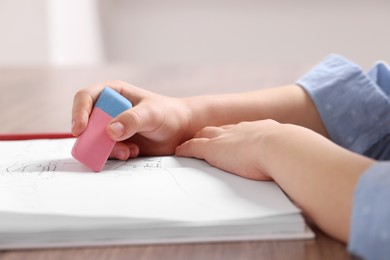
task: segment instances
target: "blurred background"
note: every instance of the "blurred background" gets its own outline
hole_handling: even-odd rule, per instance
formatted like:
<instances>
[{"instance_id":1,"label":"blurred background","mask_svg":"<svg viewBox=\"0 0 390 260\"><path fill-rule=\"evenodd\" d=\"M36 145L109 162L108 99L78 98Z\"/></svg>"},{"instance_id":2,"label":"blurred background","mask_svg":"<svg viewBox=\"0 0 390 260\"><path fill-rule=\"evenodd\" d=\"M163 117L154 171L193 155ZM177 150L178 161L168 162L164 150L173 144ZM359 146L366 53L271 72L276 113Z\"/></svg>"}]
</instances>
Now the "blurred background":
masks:
<instances>
[{"instance_id":1,"label":"blurred background","mask_svg":"<svg viewBox=\"0 0 390 260\"><path fill-rule=\"evenodd\" d=\"M330 53L339 53L368 68L378 59L390 62L390 0L331 0L327 1L311 0L274 0L139 0L0 0L0 66L63 66L129 63L151 65L168 65L192 64L196 65L247 64L275 65L314 64Z\"/></svg>"}]
</instances>

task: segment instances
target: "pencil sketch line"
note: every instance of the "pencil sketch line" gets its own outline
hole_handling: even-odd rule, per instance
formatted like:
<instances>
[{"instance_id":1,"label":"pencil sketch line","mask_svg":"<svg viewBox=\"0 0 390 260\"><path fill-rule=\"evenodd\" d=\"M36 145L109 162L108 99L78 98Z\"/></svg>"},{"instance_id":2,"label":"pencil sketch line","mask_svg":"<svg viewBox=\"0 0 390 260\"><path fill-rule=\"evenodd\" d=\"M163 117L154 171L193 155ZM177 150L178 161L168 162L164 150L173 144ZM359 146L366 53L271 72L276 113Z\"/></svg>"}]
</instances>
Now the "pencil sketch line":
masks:
<instances>
[{"instance_id":1,"label":"pencil sketch line","mask_svg":"<svg viewBox=\"0 0 390 260\"><path fill-rule=\"evenodd\" d=\"M168 174L174 181L176 185L182 192L187 197L194 202L202 207L203 207L209 210L215 211L215 208L213 208L208 205L203 203L189 194L180 184L177 179L174 175L174 174L169 171L169 168L163 168L161 169L165 170Z\"/></svg>"}]
</instances>

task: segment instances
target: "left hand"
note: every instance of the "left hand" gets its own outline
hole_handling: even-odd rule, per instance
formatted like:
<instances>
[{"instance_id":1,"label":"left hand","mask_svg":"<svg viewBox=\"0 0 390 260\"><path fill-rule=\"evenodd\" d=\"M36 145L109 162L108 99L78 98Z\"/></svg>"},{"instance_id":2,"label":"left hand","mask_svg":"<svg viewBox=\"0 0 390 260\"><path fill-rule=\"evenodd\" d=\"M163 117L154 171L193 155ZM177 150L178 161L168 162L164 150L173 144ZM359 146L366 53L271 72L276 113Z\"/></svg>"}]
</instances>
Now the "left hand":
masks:
<instances>
[{"instance_id":1,"label":"left hand","mask_svg":"<svg viewBox=\"0 0 390 260\"><path fill-rule=\"evenodd\" d=\"M194 138L177 147L176 152L177 156L186 156L204 159L214 166L249 179L262 180L274 180L302 210L304 214L324 231L334 237L344 242L348 241L353 195L360 177L375 161L339 146L323 136L307 128L290 124L281 124L272 120L262 120L221 127L207 127L197 133Z\"/></svg>"},{"instance_id":2,"label":"left hand","mask_svg":"<svg viewBox=\"0 0 390 260\"><path fill-rule=\"evenodd\" d=\"M242 122L236 125L229 125L218 127L205 127L195 135L193 139L189 140L176 148L176 156L194 157L200 159L204 159L212 165L216 167L241 176L249 179L262 180L270 180L272 179L265 170L261 162L262 151L266 149L265 144L266 136L273 133L275 129L282 125L277 122L272 120L263 120L251 122Z\"/></svg>"}]
</instances>

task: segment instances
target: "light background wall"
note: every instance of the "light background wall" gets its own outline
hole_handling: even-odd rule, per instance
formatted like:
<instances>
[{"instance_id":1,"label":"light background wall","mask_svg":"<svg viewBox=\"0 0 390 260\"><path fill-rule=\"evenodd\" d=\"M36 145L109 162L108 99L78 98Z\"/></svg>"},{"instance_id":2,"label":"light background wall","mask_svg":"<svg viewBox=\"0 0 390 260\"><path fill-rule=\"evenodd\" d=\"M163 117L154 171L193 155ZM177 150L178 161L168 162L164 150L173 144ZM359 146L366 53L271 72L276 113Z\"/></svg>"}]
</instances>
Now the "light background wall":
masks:
<instances>
[{"instance_id":1,"label":"light background wall","mask_svg":"<svg viewBox=\"0 0 390 260\"><path fill-rule=\"evenodd\" d=\"M47 39L48 35L46 20L46 5L45 1L39 0L35 1L17 0L0 0L0 65L12 65L39 64L45 63L49 58L48 50L49 46Z\"/></svg>"},{"instance_id":2,"label":"light background wall","mask_svg":"<svg viewBox=\"0 0 390 260\"><path fill-rule=\"evenodd\" d=\"M96 32L92 38L88 33L91 29L91 25L82 30L68 29L75 34L66 38L71 42L66 46L75 45L71 50L74 57L80 57L62 61L54 58L52 32L49 3L63 0L0 0L0 66L25 65L108 63L175 64L194 64L198 65L227 64L307 64L316 63L329 53L339 53L359 63L366 68L379 59L390 61L390 0L331 0L327 1L311 0L298 0L294 1L282 0L159 0L145 0L141 1L129 0L70 0L79 15L64 17L80 28L86 21L81 1L93 1L93 10L96 14ZM88 59L85 54L94 48L98 59ZM59 46L54 52L65 53ZM94 42L102 47L92 46Z\"/></svg>"}]
</instances>

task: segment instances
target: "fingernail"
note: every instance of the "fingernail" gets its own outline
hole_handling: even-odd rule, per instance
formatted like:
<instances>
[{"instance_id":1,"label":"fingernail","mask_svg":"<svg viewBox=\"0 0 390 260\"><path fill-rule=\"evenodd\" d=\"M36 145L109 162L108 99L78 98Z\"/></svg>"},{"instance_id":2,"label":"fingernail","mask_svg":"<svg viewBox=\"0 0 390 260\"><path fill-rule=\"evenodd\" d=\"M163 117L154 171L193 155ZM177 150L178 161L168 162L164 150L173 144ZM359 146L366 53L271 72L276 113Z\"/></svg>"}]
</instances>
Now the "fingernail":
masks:
<instances>
[{"instance_id":1,"label":"fingernail","mask_svg":"<svg viewBox=\"0 0 390 260\"><path fill-rule=\"evenodd\" d=\"M78 135L79 134L78 130L76 133L77 128L77 124L75 120L72 120L71 125L71 131L74 135Z\"/></svg>"},{"instance_id":2,"label":"fingernail","mask_svg":"<svg viewBox=\"0 0 390 260\"><path fill-rule=\"evenodd\" d=\"M115 136L115 137L120 138L125 132L125 130L124 125L119 122L115 122L111 124L110 125L109 127L111 131Z\"/></svg>"},{"instance_id":3,"label":"fingernail","mask_svg":"<svg viewBox=\"0 0 390 260\"><path fill-rule=\"evenodd\" d=\"M72 119L71 126L71 127L72 132L75 128L76 122L73 120Z\"/></svg>"},{"instance_id":4,"label":"fingernail","mask_svg":"<svg viewBox=\"0 0 390 260\"><path fill-rule=\"evenodd\" d=\"M130 156L129 157L133 158L138 156L139 152L139 151L138 147L134 146L130 146L129 148L130 152Z\"/></svg>"}]
</instances>

